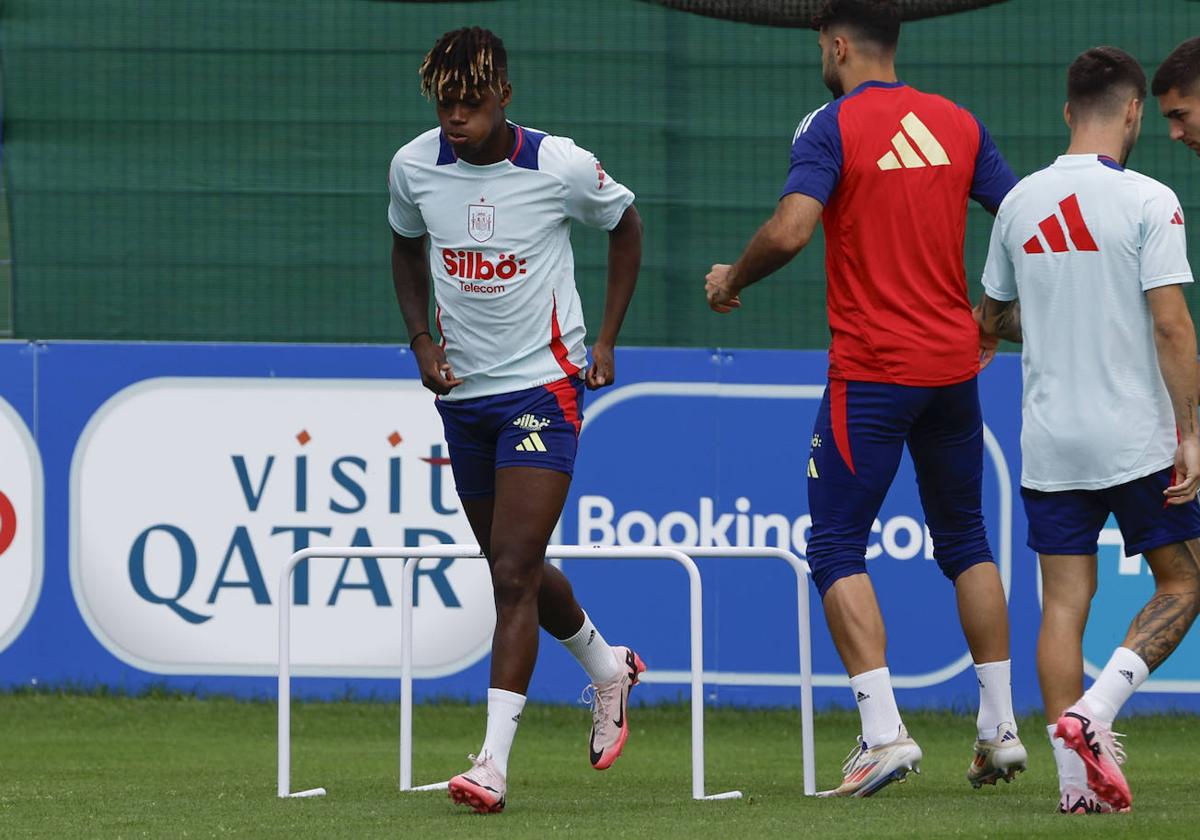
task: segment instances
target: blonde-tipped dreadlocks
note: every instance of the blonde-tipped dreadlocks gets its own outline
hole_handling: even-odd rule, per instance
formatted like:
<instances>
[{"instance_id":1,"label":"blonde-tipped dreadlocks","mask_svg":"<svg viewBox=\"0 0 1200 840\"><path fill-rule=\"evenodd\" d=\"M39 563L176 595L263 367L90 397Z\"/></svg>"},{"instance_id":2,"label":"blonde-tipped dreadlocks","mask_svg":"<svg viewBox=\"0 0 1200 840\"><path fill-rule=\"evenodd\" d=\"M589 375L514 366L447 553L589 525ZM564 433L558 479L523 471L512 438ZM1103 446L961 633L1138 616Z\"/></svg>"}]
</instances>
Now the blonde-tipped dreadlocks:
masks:
<instances>
[{"instance_id":1,"label":"blonde-tipped dreadlocks","mask_svg":"<svg viewBox=\"0 0 1200 840\"><path fill-rule=\"evenodd\" d=\"M507 57L502 40L488 30L476 26L448 32L441 36L426 56L419 70L422 92L427 99L439 98L449 91L456 91L461 98L472 91L494 90L498 95L506 79Z\"/></svg>"}]
</instances>

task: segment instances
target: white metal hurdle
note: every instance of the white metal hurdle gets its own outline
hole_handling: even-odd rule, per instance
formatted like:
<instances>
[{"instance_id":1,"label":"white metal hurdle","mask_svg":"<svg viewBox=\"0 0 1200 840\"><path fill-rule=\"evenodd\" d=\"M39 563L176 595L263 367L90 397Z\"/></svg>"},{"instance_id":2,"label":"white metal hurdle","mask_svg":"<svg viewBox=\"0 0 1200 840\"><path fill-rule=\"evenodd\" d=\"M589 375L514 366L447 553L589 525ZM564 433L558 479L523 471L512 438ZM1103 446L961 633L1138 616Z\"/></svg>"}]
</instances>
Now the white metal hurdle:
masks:
<instances>
[{"instance_id":1,"label":"white metal hurdle","mask_svg":"<svg viewBox=\"0 0 1200 840\"><path fill-rule=\"evenodd\" d=\"M427 557L483 558L477 546L445 545L424 548L366 548L307 549L294 554L282 572L280 582L279 737L278 795L282 798L325 795L323 787L292 793L290 784L290 579L295 566L301 561L318 557L340 558L366 556L406 559L399 593L401 608L401 686L400 791L421 791L446 789L448 782L412 786L412 668L413 608L410 593L418 561ZM692 730L692 796L696 801L741 798L740 790L706 795L704 783L702 590L699 572L690 556L675 548L649 547L549 546L546 559L670 559L683 565L689 577L690 665L688 672L645 673L642 678L645 682L672 683L688 682L691 686ZM690 555L717 558L778 558L790 563L797 577L798 632L801 687L802 760L805 795L815 794L815 773L812 722L812 677L807 564L791 553L777 548L689 548Z\"/></svg>"}]
</instances>

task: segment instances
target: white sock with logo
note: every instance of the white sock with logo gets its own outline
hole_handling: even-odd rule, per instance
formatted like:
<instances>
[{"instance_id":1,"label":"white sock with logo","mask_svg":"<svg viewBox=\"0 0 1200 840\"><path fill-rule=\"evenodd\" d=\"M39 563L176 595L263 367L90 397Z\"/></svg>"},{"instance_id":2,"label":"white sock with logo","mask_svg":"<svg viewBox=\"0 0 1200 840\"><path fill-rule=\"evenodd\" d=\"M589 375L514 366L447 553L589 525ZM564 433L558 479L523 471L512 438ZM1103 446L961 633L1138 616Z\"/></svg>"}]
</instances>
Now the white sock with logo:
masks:
<instances>
[{"instance_id":1,"label":"white sock with logo","mask_svg":"<svg viewBox=\"0 0 1200 840\"><path fill-rule=\"evenodd\" d=\"M898 739L901 721L890 680L890 673L887 666L850 677L850 686L857 703L862 723L862 737L869 747L882 746Z\"/></svg>"},{"instance_id":2,"label":"white sock with logo","mask_svg":"<svg viewBox=\"0 0 1200 840\"><path fill-rule=\"evenodd\" d=\"M585 611L583 625L573 636L559 641L570 651L587 673L593 684L600 685L615 679L621 672L621 664L606 641L592 623Z\"/></svg>"},{"instance_id":3,"label":"white sock with logo","mask_svg":"<svg viewBox=\"0 0 1200 840\"><path fill-rule=\"evenodd\" d=\"M1086 769L1082 758L1073 750L1068 747L1062 739L1055 737L1056 724L1047 725L1047 732L1054 756L1059 782L1060 792L1069 786L1079 789L1087 789Z\"/></svg>"},{"instance_id":4,"label":"white sock with logo","mask_svg":"<svg viewBox=\"0 0 1200 840\"><path fill-rule=\"evenodd\" d=\"M507 775L507 765L512 745L526 700L524 695L497 688L488 688L487 725L485 739L479 755L490 754L501 774Z\"/></svg>"},{"instance_id":5,"label":"white sock with logo","mask_svg":"<svg viewBox=\"0 0 1200 840\"><path fill-rule=\"evenodd\" d=\"M1113 654L1100 675L1085 693L1083 698L1096 720L1106 727L1111 727L1113 721L1124 704L1148 677L1149 669L1146 663L1133 651L1124 647L1118 647Z\"/></svg>"},{"instance_id":6,"label":"white sock with logo","mask_svg":"<svg viewBox=\"0 0 1200 840\"><path fill-rule=\"evenodd\" d=\"M1003 724L1010 724L1015 735L1016 728L1012 702L1011 683L1011 660L1006 660L974 665L979 685L980 699L977 721L978 736L982 741L998 737L998 728Z\"/></svg>"}]
</instances>

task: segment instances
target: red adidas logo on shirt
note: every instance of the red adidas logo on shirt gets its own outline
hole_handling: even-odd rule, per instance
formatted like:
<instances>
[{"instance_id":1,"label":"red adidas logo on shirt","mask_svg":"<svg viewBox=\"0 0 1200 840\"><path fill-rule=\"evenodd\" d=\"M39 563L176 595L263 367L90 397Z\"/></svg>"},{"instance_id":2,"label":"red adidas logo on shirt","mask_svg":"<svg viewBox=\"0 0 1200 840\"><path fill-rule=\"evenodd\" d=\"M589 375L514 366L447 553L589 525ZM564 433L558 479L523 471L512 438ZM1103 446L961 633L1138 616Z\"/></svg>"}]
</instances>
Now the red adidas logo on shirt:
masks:
<instances>
[{"instance_id":1,"label":"red adidas logo on shirt","mask_svg":"<svg viewBox=\"0 0 1200 840\"><path fill-rule=\"evenodd\" d=\"M1184 225L1184 219L1181 208L1177 208L1177 209L1172 218L1170 224L1177 225Z\"/></svg>"},{"instance_id":2,"label":"red adidas logo on shirt","mask_svg":"<svg viewBox=\"0 0 1200 840\"><path fill-rule=\"evenodd\" d=\"M1098 252L1099 248L1092 236L1082 216L1077 196L1073 194L1059 202L1059 208L1066 223L1066 232L1057 214L1052 214L1037 224L1041 235L1036 234L1024 243L1024 251L1029 254L1041 254L1046 252L1047 248L1054 253L1064 253L1072 250L1067 243L1068 234L1075 251L1085 251Z\"/></svg>"}]
</instances>

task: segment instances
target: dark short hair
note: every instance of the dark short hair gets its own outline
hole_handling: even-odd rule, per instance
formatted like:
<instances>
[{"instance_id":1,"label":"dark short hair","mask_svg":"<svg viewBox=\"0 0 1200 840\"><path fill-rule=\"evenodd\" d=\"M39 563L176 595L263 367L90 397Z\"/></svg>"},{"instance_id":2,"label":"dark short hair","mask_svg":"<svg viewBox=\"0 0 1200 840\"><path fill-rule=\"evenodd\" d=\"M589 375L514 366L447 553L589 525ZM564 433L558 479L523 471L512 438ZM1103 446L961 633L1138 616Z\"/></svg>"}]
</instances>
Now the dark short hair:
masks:
<instances>
[{"instance_id":1,"label":"dark short hair","mask_svg":"<svg viewBox=\"0 0 1200 840\"><path fill-rule=\"evenodd\" d=\"M840 25L851 27L866 40L889 50L895 49L898 43L900 30L900 15L894 0L824 0L814 13L811 24L813 29L820 30Z\"/></svg>"},{"instance_id":2,"label":"dark short hair","mask_svg":"<svg viewBox=\"0 0 1200 840\"><path fill-rule=\"evenodd\" d=\"M1176 89L1183 93L1189 93L1200 80L1200 37L1194 37L1182 43L1172 52L1155 73L1151 88L1153 95L1162 96L1172 89Z\"/></svg>"},{"instance_id":3,"label":"dark short hair","mask_svg":"<svg viewBox=\"0 0 1200 840\"><path fill-rule=\"evenodd\" d=\"M1095 113L1112 113L1125 104L1130 95L1140 100L1145 100L1147 83L1145 73L1135 58L1121 49L1110 46L1102 46L1089 49L1077 57L1070 66L1067 76L1067 98L1073 112L1078 114Z\"/></svg>"}]
</instances>

